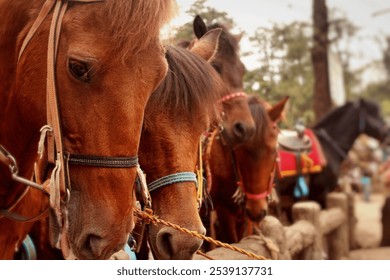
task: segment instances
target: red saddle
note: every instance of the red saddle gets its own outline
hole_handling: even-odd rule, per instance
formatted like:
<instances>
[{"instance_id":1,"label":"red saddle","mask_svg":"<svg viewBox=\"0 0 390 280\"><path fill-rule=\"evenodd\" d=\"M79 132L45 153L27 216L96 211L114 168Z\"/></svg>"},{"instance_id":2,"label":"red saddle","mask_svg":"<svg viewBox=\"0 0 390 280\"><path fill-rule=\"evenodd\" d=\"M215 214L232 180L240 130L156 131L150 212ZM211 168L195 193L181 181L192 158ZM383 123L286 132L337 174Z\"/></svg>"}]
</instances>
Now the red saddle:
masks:
<instances>
[{"instance_id":1,"label":"red saddle","mask_svg":"<svg viewBox=\"0 0 390 280\"><path fill-rule=\"evenodd\" d=\"M321 172L323 167L326 165L326 160L324 155L320 144L317 138L313 132L309 129L304 129L304 136L306 140L310 139L310 147L306 149L299 149L298 146L296 150L290 145L288 150L283 145L279 145L279 175L282 179L283 177L296 176L302 174L309 174L314 173ZM296 164L298 159L300 160L300 164ZM290 143L294 143L297 141L293 141Z\"/></svg>"}]
</instances>

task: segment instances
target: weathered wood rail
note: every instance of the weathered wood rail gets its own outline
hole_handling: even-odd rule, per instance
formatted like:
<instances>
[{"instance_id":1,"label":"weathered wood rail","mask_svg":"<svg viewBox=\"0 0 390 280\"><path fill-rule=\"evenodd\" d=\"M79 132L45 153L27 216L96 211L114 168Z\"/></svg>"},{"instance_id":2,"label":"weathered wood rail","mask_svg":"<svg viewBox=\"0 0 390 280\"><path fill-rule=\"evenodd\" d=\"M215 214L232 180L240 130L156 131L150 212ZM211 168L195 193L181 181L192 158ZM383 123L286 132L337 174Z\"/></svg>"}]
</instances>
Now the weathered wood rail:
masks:
<instances>
[{"instance_id":1,"label":"weathered wood rail","mask_svg":"<svg viewBox=\"0 0 390 280\"><path fill-rule=\"evenodd\" d=\"M240 242L233 245L270 259L302 259L309 260L332 259L336 260L348 258L349 251L355 247L354 230L356 222L354 210L354 200L352 194L340 193L334 193L328 194L327 201L327 209L321 210L318 203L310 201L296 203L293 207L293 216L294 224L284 227L276 217L269 216L262 222L260 231L256 234L243 238ZM216 248L206 254L215 259L249 259L248 257L224 248ZM200 255L196 259L204 259Z\"/></svg>"}]
</instances>

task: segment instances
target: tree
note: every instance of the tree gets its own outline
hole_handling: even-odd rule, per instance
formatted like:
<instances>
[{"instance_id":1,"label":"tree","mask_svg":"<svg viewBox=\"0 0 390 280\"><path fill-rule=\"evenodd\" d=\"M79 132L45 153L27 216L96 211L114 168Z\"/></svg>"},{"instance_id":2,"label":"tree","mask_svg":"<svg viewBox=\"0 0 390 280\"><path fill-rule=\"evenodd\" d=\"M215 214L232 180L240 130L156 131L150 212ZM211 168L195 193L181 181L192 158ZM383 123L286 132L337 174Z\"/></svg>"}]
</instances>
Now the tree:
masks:
<instances>
[{"instance_id":1,"label":"tree","mask_svg":"<svg viewBox=\"0 0 390 280\"><path fill-rule=\"evenodd\" d=\"M387 48L384 50L383 57L383 61L386 71L388 80L390 80L390 37L387 37L386 40L387 44Z\"/></svg>"},{"instance_id":2,"label":"tree","mask_svg":"<svg viewBox=\"0 0 390 280\"><path fill-rule=\"evenodd\" d=\"M330 92L329 67L328 58L328 47L329 49L328 30L329 26L328 19L328 14L325 0L313 0L313 24L314 24L312 55L312 60L315 77L313 103L313 108L317 121L321 119L332 107L332 102Z\"/></svg>"},{"instance_id":3,"label":"tree","mask_svg":"<svg viewBox=\"0 0 390 280\"><path fill-rule=\"evenodd\" d=\"M286 95L290 96L289 107L287 118L287 126L291 127L298 119L302 119L308 125L314 123L314 116L312 108L313 82L313 71L310 57L311 37L311 26L303 22L295 22L285 25L275 24L270 28L258 28L254 34L250 39L256 49L258 49L260 67L246 73L245 78L245 91L258 93L263 99L273 102L279 100Z\"/></svg>"},{"instance_id":4,"label":"tree","mask_svg":"<svg viewBox=\"0 0 390 280\"><path fill-rule=\"evenodd\" d=\"M356 39L356 35L360 29L349 20L343 12L337 9L331 9L329 15L330 15L329 26L329 35L330 49L334 52L340 57L343 69L344 82L346 94L346 99L353 99L353 94L354 88L358 87L359 82L358 73L351 70L350 65L351 60L356 56L351 50L352 44L357 43L352 40Z\"/></svg>"},{"instance_id":5,"label":"tree","mask_svg":"<svg viewBox=\"0 0 390 280\"><path fill-rule=\"evenodd\" d=\"M386 37L387 45L383 52L383 56L382 61L387 74L387 78L382 81L369 84L363 91L361 94L362 96L367 98L380 104L381 109L384 116L390 117L390 97L389 99L390 93L390 37Z\"/></svg>"},{"instance_id":6,"label":"tree","mask_svg":"<svg viewBox=\"0 0 390 280\"><path fill-rule=\"evenodd\" d=\"M216 22L223 24L229 29L235 26L233 19L229 17L227 13L219 11L212 7L206 5L207 0L197 0L192 5L186 13L194 19L196 15L200 15L207 25L210 25ZM184 41L188 41L194 38L193 31L192 21L185 24L181 27L175 32L173 41L176 42Z\"/></svg>"}]
</instances>

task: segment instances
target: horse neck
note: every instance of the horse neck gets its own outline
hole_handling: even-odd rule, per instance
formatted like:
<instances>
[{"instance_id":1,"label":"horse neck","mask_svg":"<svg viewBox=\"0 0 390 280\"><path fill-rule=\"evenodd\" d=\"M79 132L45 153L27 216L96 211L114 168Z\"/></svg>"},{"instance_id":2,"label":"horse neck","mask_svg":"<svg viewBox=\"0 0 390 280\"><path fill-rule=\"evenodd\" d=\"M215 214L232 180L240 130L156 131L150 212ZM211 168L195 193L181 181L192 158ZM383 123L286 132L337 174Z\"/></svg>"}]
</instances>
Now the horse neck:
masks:
<instances>
[{"instance_id":1,"label":"horse neck","mask_svg":"<svg viewBox=\"0 0 390 280\"><path fill-rule=\"evenodd\" d=\"M15 158L19 168L19 175L26 178L30 178L32 175L34 162L36 158L38 138L39 138L39 127L35 128L31 123L26 122L26 118L21 116L21 111L26 109L19 104L18 104L14 96L13 92L9 92L7 105L4 111L4 115L0 120L0 144L6 148ZM0 163L1 166L0 171L0 196L2 200L5 196L9 197L14 188L18 184L11 180L9 169ZM29 118L33 118L32 113Z\"/></svg>"},{"instance_id":2,"label":"horse neck","mask_svg":"<svg viewBox=\"0 0 390 280\"><path fill-rule=\"evenodd\" d=\"M236 179L234 175L230 148L223 141L221 133L218 139L214 140L209 158L210 162L210 165L214 167L211 171L212 177L212 185L211 189L212 193L217 193L225 197L226 195L230 199L231 195L235 192L237 187L236 183ZM218 177L219 184L216 182Z\"/></svg>"},{"instance_id":3,"label":"horse neck","mask_svg":"<svg viewBox=\"0 0 390 280\"><path fill-rule=\"evenodd\" d=\"M17 45L19 35L29 21L29 12L32 7L36 5L36 1L15 0L11 1L2 1L0 5L0 15L2 28L0 30L0 90L0 119L3 119L5 105L10 88L15 75L18 52Z\"/></svg>"},{"instance_id":4,"label":"horse neck","mask_svg":"<svg viewBox=\"0 0 390 280\"><path fill-rule=\"evenodd\" d=\"M355 122L351 125L347 123L342 119L341 120L324 125L315 127L314 131L318 131L323 130L329 136L333 143L335 145L339 148L346 154L351 150L355 141L359 135L357 122Z\"/></svg>"}]
</instances>

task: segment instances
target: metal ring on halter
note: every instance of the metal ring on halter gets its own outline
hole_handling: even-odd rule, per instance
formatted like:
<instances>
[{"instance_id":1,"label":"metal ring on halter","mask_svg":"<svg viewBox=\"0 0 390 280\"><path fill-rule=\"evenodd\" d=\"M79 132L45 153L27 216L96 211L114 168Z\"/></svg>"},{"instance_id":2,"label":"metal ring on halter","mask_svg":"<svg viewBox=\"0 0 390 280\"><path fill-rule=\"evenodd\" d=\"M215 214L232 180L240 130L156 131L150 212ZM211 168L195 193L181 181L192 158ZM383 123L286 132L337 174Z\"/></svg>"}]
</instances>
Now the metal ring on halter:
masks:
<instances>
[{"instance_id":1,"label":"metal ring on halter","mask_svg":"<svg viewBox=\"0 0 390 280\"><path fill-rule=\"evenodd\" d=\"M33 187L45 193L47 193L43 186L25 178L18 175L19 171L19 169L16 160L12 154L2 146L0 144L0 150L1 154L3 157L1 158L5 158L4 163L8 165L11 174L11 178L15 181L23 184L29 186Z\"/></svg>"}]
</instances>

